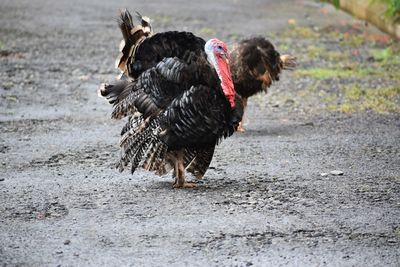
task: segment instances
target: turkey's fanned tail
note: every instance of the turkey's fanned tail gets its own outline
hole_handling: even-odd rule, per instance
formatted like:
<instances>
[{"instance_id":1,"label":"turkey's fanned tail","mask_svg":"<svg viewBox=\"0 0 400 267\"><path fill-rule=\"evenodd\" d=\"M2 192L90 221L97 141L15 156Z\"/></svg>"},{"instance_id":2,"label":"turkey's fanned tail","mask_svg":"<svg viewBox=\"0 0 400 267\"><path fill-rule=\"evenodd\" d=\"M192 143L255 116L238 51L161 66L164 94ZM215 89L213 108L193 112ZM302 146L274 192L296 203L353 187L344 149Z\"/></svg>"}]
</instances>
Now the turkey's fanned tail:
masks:
<instances>
[{"instance_id":1,"label":"turkey's fanned tail","mask_svg":"<svg viewBox=\"0 0 400 267\"><path fill-rule=\"evenodd\" d=\"M152 35L152 29L149 18L141 16L138 12L136 12L137 18L140 22L140 24L134 26L132 15L125 9L120 11L120 17L118 21L118 24L124 39L120 42L120 53L116 61L116 66L122 73L122 75L129 76L128 65L128 61L132 61L136 50L143 40Z\"/></svg>"},{"instance_id":2,"label":"turkey's fanned tail","mask_svg":"<svg viewBox=\"0 0 400 267\"><path fill-rule=\"evenodd\" d=\"M155 169L156 165L163 161L167 149L167 145L159 139L159 133L162 131L157 117L151 120L143 119L143 116L138 116L136 117L132 116L123 129L120 143L121 151L121 156L117 167L121 173L130 163L131 165L131 172L134 173L137 167L141 166L146 169L150 170Z\"/></svg>"}]
</instances>

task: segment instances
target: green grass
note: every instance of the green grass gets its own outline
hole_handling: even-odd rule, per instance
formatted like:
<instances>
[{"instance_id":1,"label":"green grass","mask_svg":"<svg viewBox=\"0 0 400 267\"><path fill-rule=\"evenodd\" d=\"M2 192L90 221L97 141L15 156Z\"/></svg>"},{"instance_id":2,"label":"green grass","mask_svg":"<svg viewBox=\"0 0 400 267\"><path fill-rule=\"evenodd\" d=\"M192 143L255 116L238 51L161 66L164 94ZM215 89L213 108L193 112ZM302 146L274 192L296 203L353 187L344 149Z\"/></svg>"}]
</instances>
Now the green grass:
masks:
<instances>
[{"instance_id":1,"label":"green grass","mask_svg":"<svg viewBox=\"0 0 400 267\"><path fill-rule=\"evenodd\" d=\"M400 112L400 87L367 88L364 88L355 83L354 85L346 86L340 89L341 97L341 103L335 106L331 104L329 109L335 111L339 111L345 113L350 113L367 110L372 110L378 113L396 112Z\"/></svg>"},{"instance_id":2,"label":"green grass","mask_svg":"<svg viewBox=\"0 0 400 267\"><path fill-rule=\"evenodd\" d=\"M343 46L350 46L357 47L362 45L366 41L365 37L359 34L343 34L343 37L340 43Z\"/></svg>"},{"instance_id":3,"label":"green grass","mask_svg":"<svg viewBox=\"0 0 400 267\"><path fill-rule=\"evenodd\" d=\"M296 70L294 73L296 77L306 76L318 79L343 78L365 78L369 77L388 78L396 81L400 81L400 72L398 69L400 66L400 56L390 54L384 50L373 50L371 53L374 58L381 60L376 62L369 62L364 66L355 62L350 62L346 61L347 57L344 53L342 54L334 52L331 54L322 53L321 57L315 56L314 59L323 57L332 63L338 63L336 64L329 64L332 66L326 67L316 67ZM319 54L318 50L312 48L311 53Z\"/></svg>"},{"instance_id":4,"label":"green grass","mask_svg":"<svg viewBox=\"0 0 400 267\"><path fill-rule=\"evenodd\" d=\"M367 110L371 110L378 113L400 113L400 87L390 87L370 88L366 88L356 83L339 87L339 90L334 92L331 91L321 90L320 82L316 81L316 82L311 83L309 87L298 92L297 96L304 100L305 102L309 101L313 102L318 101L321 105L322 108L332 112L350 113L361 112Z\"/></svg>"},{"instance_id":5,"label":"green grass","mask_svg":"<svg viewBox=\"0 0 400 267\"><path fill-rule=\"evenodd\" d=\"M369 0L371 2L369 3L379 2L383 2L386 4L387 8L385 12L385 16L388 17L395 17L399 15L400 11L400 0ZM340 8L340 0L325 0L332 3L336 8Z\"/></svg>"},{"instance_id":6,"label":"green grass","mask_svg":"<svg viewBox=\"0 0 400 267\"><path fill-rule=\"evenodd\" d=\"M355 101L360 99L361 96L365 95L365 90L361 89L360 87L355 85L356 86L350 86L344 87L342 91L343 91L343 96L344 94L345 98L351 101Z\"/></svg>"},{"instance_id":7,"label":"green grass","mask_svg":"<svg viewBox=\"0 0 400 267\"><path fill-rule=\"evenodd\" d=\"M391 112L400 113L400 45L394 41L383 43L376 39L369 39L368 35L352 31L340 32L346 30L339 27L338 30L327 29L315 30L313 28L294 25L290 25L279 37L289 38L282 43L289 43L293 37L306 45L300 47L294 46L299 62L304 62L305 68L298 68L293 72L294 78L308 77L309 85L295 93L296 103L303 103L304 108L310 110L328 110L334 112L350 113L368 111L373 111L379 113L386 113ZM285 99L277 99L279 103Z\"/></svg>"},{"instance_id":8,"label":"green grass","mask_svg":"<svg viewBox=\"0 0 400 267\"><path fill-rule=\"evenodd\" d=\"M7 95L9 96L5 96L5 99L11 102L18 102L18 97L14 95Z\"/></svg>"},{"instance_id":9,"label":"green grass","mask_svg":"<svg viewBox=\"0 0 400 267\"><path fill-rule=\"evenodd\" d=\"M370 56L383 67L390 67L394 65L396 69L400 67L400 62L399 47L397 46L392 45L383 49L371 49L369 52ZM391 73L398 77L400 76L400 71L399 71Z\"/></svg>"},{"instance_id":10,"label":"green grass","mask_svg":"<svg viewBox=\"0 0 400 267\"><path fill-rule=\"evenodd\" d=\"M352 66L347 66L342 68L318 68L300 69L294 72L296 77L307 76L312 77L316 79L343 78L361 78L381 73L371 68L356 68Z\"/></svg>"},{"instance_id":11,"label":"green grass","mask_svg":"<svg viewBox=\"0 0 400 267\"><path fill-rule=\"evenodd\" d=\"M398 228L394 230L394 235L398 236L399 238L400 236L400 228Z\"/></svg>"},{"instance_id":12,"label":"green grass","mask_svg":"<svg viewBox=\"0 0 400 267\"><path fill-rule=\"evenodd\" d=\"M400 0L369 0L372 2L382 1L386 3L387 7L387 8L385 12L385 16L388 17L395 17L400 15Z\"/></svg>"},{"instance_id":13,"label":"green grass","mask_svg":"<svg viewBox=\"0 0 400 267\"><path fill-rule=\"evenodd\" d=\"M341 62L345 62L349 58L346 52L342 51L343 52L335 51L327 51L321 55L321 56L329 61Z\"/></svg>"},{"instance_id":14,"label":"green grass","mask_svg":"<svg viewBox=\"0 0 400 267\"><path fill-rule=\"evenodd\" d=\"M396 88L391 88L371 89L367 89L364 98L364 108L373 110L379 113L392 112L400 112L400 87Z\"/></svg>"},{"instance_id":15,"label":"green grass","mask_svg":"<svg viewBox=\"0 0 400 267\"><path fill-rule=\"evenodd\" d=\"M308 27L302 26L294 25L289 27L281 34L285 37L302 38L309 39L316 39L320 37L320 34L312 29Z\"/></svg>"},{"instance_id":16,"label":"green grass","mask_svg":"<svg viewBox=\"0 0 400 267\"><path fill-rule=\"evenodd\" d=\"M322 56L326 51L325 49L319 46L310 45L307 49L307 53L310 59L311 58L318 58Z\"/></svg>"},{"instance_id":17,"label":"green grass","mask_svg":"<svg viewBox=\"0 0 400 267\"><path fill-rule=\"evenodd\" d=\"M393 55L393 53L391 47L388 47L384 49L374 49L370 51L370 53L375 60L380 61L387 62L396 56Z\"/></svg>"}]
</instances>

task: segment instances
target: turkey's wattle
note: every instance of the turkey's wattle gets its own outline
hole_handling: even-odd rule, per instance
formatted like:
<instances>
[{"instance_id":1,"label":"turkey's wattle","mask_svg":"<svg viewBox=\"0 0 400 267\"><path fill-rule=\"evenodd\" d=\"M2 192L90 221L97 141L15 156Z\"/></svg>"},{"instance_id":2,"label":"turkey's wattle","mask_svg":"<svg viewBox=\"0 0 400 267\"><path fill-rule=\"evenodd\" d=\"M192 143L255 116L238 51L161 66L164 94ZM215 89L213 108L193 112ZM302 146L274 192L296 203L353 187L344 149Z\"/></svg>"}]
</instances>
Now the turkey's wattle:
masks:
<instances>
[{"instance_id":1,"label":"turkey's wattle","mask_svg":"<svg viewBox=\"0 0 400 267\"><path fill-rule=\"evenodd\" d=\"M221 86L225 95L230 103L231 107L234 108L235 106L235 97L236 93L232 79L231 74L229 62L229 54L228 49L226 44L221 41L217 39L210 39L205 45L205 50L208 59L211 64L213 64L216 70L221 81Z\"/></svg>"}]
</instances>

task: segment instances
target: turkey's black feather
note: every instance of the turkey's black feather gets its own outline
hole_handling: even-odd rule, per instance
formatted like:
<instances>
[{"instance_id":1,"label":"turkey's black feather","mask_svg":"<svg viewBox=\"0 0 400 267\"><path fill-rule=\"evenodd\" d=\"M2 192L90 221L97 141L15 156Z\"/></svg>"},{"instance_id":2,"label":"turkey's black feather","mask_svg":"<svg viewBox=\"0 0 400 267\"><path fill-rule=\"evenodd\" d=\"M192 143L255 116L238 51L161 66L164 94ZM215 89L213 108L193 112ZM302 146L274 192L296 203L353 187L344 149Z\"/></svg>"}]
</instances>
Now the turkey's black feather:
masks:
<instances>
[{"instance_id":1,"label":"turkey's black feather","mask_svg":"<svg viewBox=\"0 0 400 267\"><path fill-rule=\"evenodd\" d=\"M183 32L171 31L169 32L158 33L149 38L145 39L141 45L137 49L135 55L131 59L128 65L128 72L130 76L136 78L144 71L154 66L164 58L173 57L184 58L188 52L193 52L196 54L202 53L204 49L205 41L189 32Z\"/></svg>"}]
</instances>

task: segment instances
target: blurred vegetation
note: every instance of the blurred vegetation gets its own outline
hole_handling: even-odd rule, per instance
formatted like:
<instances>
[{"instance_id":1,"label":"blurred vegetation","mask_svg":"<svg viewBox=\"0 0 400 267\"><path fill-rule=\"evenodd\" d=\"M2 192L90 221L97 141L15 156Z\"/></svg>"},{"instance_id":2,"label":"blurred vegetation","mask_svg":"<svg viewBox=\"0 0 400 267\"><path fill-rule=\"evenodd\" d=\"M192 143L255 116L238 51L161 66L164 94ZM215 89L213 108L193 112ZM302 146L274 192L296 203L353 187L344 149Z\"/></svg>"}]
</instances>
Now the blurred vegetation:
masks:
<instances>
[{"instance_id":1,"label":"blurred vegetation","mask_svg":"<svg viewBox=\"0 0 400 267\"><path fill-rule=\"evenodd\" d=\"M300 26L295 23L289 23L289 27L279 35L282 44L278 44L277 48L285 53L294 53L298 60L299 66L292 74L296 80L301 80L300 84L309 84L284 94L274 94L272 88L269 100L274 105L284 105L289 99L296 109L301 109L308 113L325 111L330 112L351 113L367 111L372 111L378 113L400 113L400 44L384 34L366 32L362 24L353 23L330 26L323 28L308 26Z\"/></svg>"},{"instance_id":2,"label":"blurred vegetation","mask_svg":"<svg viewBox=\"0 0 400 267\"><path fill-rule=\"evenodd\" d=\"M388 7L386 11L385 15L389 17L393 17L397 15L400 15L400 0L384 0L386 3ZM373 0L376 1L378 0Z\"/></svg>"},{"instance_id":3,"label":"blurred vegetation","mask_svg":"<svg viewBox=\"0 0 400 267\"><path fill-rule=\"evenodd\" d=\"M342 10L358 18L366 21L374 25L381 30L391 35L400 40L400 0L321 0L323 1L331 3Z\"/></svg>"},{"instance_id":4,"label":"blurred vegetation","mask_svg":"<svg viewBox=\"0 0 400 267\"><path fill-rule=\"evenodd\" d=\"M394 231L394 234L399 237L400 237L400 228L396 228Z\"/></svg>"},{"instance_id":5,"label":"blurred vegetation","mask_svg":"<svg viewBox=\"0 0 400 267\"><path fill-rule=\"evenodd\" d=\"M388 17L395 17L396 15L400 15L400 0L370 0L370 3L378 2L382 2L386 4L387 8L385 14ZM340 8L340 0L328 0L328 2L331 2L336 8Z\"/></svg>"},{"instance_id":6,"label":"blurred vegetation","mask_svg":"<svg viewBox=\"0 0 400 267\"><path fill-rule=\"evenodd\" d=\"M214 29L209 27L204 27L200 29L199 32L199 33L203 35L212 36L216 34L218 32Z\"/></svg>"},{"instance_id":7,"label":"blurred vegetation","mask_svg":"<svg viewBox=\"0 0 400 267\"><path fill-rule=\"evenodd\" d=\"M346 86L342 87L340 91L341 95L340 104L335 104L329 105L328 108L333 111L339 111L345 113L356 112L366 110L372 110L379 113L392 112L400 112L400 108L398 105L398 98L396 99L400 94L400 88L391 87L375 88L364 88L358 84L352 84L354 85Z\"/></svg>"}]
</instances>

